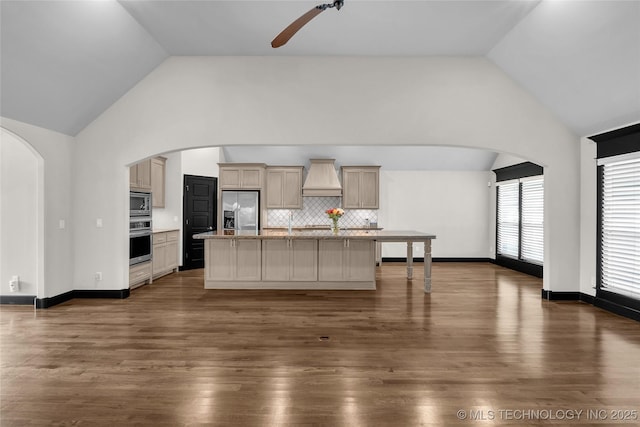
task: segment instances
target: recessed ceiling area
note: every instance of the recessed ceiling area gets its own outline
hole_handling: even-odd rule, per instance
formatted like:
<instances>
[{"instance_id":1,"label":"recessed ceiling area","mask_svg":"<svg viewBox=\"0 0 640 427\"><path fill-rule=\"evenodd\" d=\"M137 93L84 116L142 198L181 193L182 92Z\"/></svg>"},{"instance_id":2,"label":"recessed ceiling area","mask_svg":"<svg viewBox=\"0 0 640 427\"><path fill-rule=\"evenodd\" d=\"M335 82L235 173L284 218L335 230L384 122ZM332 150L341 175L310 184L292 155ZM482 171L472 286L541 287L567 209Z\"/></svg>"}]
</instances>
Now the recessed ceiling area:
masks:
<instances>
[{"instance_id":1,"label":"recessed ceiling area","mask_svg":"<svg viewBox=\"0 0 640 427\"><path fill-rule=\"evenodd\" d=\"M314 146L235 146L223 147L223 151L225 162L251 163L265 163L269 165L301 165L308 167L310 158L331 158L336 159L336 168L345 165L378 165L387 170L483 171L490 170L497 156L495 152L470 148L456 147L427 146Z\"/></svg>"},{"instance_id":2,"label":"recessed ceiling area","mask_svg":"<svg viewBox=\"0 0 640 427\"><path fill-rule=\"evenodd\" d=\"M471 0L467 1L399 0L345 0L342 10L328 9L302 29L285 45L277 49L270 48L270 41L290 23L315 6L319 1L115 0L89 1L29 1L1 0L0 8L0 115L73 136L77 134L171 55L278 56L383 56L393 60L419 56L486 56L535 97L578 136L588 136L638 121L640 110L640 1L613 0L573 1L539 0Z\"/></svg>"}]
</instances>

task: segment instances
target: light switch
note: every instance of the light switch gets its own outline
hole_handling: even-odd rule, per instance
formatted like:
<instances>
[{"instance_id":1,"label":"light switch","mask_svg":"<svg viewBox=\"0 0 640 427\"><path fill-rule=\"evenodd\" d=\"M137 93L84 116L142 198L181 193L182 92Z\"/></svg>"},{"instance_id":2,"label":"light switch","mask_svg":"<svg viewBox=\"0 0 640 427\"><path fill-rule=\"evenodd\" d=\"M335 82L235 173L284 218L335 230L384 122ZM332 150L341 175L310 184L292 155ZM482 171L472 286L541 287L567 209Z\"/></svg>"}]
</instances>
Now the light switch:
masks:
<instances>
[{"instance_id":1,"label":"light switch","mask_svg":"<svg viewBox=\"0 0 640 427\"><path fill-rule=\"evenodd\" d=\"M97 218L96 221L96 226L97 228L101 228L103 227L103 223L102 218Z\"/></svg>"},{"instance_id":2,"label":"light switch","mask_svg":"<svg viewBox=\"0 0 640 427\"><path fill-rule=\"evenodd\" d=\"M59 222L59 229L65 229L66 225L66 224L64 219L60 219Z\"/></svg>"}]
</instances>

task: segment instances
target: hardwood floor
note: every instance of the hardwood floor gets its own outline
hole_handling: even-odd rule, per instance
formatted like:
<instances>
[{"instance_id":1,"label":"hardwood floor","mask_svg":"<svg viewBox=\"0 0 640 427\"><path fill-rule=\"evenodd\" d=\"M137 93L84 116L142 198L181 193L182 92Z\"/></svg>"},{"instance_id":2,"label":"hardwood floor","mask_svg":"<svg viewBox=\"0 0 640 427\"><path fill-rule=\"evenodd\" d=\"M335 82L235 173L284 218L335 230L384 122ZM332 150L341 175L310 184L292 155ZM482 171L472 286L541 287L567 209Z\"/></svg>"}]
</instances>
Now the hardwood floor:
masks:
<instances>
[{"instance_id":1,"label":"hardwood floor","mask_svg":"<svg viewBox=\"0 0 640 427\"><path fill-rule=\"evenodd\" d=\"M540 299L541 280L490 264L476 263L434 263L432 295L422 293L422 270L416 266L413 281L407 281L403 264L385 264L378 272L378 291L220 291L203 289L203 270L175 273L133 291L128 300L78 299L44 310L7 305L0 307L1 368L0 423L3 427L38 425L128 426L133 425L173 426L190 425L266 426L291 425L365 426L524 425L640 425L640 324L580 302L551 302Z\"/></svg>"}]
</instances>

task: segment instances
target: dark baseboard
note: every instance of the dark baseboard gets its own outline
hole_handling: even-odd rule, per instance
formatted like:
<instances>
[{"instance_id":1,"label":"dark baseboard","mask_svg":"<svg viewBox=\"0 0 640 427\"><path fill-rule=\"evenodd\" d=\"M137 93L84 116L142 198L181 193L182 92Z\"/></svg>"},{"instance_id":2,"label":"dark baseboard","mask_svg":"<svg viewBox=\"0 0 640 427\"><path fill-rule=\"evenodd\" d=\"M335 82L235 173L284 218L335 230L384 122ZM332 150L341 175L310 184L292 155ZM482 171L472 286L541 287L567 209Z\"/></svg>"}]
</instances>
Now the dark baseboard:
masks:
<instances>
[{"instance_id":1,"label":"dark baseboard","mask_svg":"<svg viewBox=\"0 0 640 427\"><path fill-rule=\"evenodd\" d=\"M0 295L0 304L15 305L33 305L36 298L36 296L28 295Z\"/></svg>"},{"instance_id":2,"label":"dark baseboard","mask_svg":"<svg viewBox=\"0 0 640 427\"><path fill-rule=\"evenodd\" d=\"M605 299L596 297L579 292L556 292L542 289L542 299L557 301L567 301L571 300L584 302L595 306L618 315L620 315L640 322L640 311Z\"/></svg>"},{"instance_id":3,"label":"dark baseboard","mask_svg":"<svg viewBox=\"0 0 640 427\"><path fill-rule=\"evenodd\" d=\"M41 298L36 299L36 308L39 309L48 308L65 302L73 299L74 291L68 291L68 292L51 297Z\"/></svg>"},{"instance_id":4,"label":"dark baseboard","mask_svg":"<svg viewBox=\"0 0 640 427\"><path fill-rule=\"evenodd\" d=\"M130 289L123 289L119 290L74 290L74 298L100 298L123 299L130 297Z\"/></svg>"},{"instance_id":5,"label":"dark baseboard","mask_svg":"<svg viewBox=\"0 0 640 427\"><path fill-rule=\"evenodd\" d=\"M569 292L563 291L557 292L542 289L542 299L551 300L573 300L577 301L580 300L581 292Z\"/></svg>"},{"instance_id":6,"label":"dark baseboard","mask_svg":"<svg viewBox=\"0 0 640 427\"><path fill-rule=\"evenodd\" d=\"M506 257L498 255L495 260L490 260L495 264L504 267L527 274L540 278L544 277L543 276L543 266L526 262L521 261L516 259Z\"/></svg>"},{"instance_id":7,"label":"dark baseboard","mask_svg":"<svg viewBox=\"0 0 640 427\"><path fill-rule=\"evenodd\" d=\"M595 297L593 305L595 306L611 312L615 314L623 316L639 322L640 322L640 311L633 308L621 305L611 301Z\"/></svg>"},{"instance_id":8,"label":"dark baseboard","mask_svg":"<svg viewBox=\"0 0 640 427\"><path fill-rule=\"evenodd\" d=\"M587 294L581 293L580 294L580 301L590 304L594 305L595 303L595 297Z\"/></svg>"},{"instance_id":9,"label":"dark baseboard","mask_svg":"<svg viewBox=\"0 0 640 427\"><path fill-rule=\"evenodd\" d=\"M52 297L37 299L35 304L37 309L45 309L57 305L75 298L102 298L123 299L129 297L130 293L130 289L122 289L120 290L77 290L71 291Z\"/></svg>"},{"instance_id":10,"label":"dark baseboard","mask_svg":"<svg viewBox=\"0 0 640 427\"><path fill-rule=\"evenodd\" d=\"M432 262L492 262L491 258L469 258L457 257L455 258L439 257L432 258ZM381 262L401 262L406 263L407 259L406 257L384 257ZM424 262L424 257L414 257L412 262Z\"/></svg>"}]
</instances>

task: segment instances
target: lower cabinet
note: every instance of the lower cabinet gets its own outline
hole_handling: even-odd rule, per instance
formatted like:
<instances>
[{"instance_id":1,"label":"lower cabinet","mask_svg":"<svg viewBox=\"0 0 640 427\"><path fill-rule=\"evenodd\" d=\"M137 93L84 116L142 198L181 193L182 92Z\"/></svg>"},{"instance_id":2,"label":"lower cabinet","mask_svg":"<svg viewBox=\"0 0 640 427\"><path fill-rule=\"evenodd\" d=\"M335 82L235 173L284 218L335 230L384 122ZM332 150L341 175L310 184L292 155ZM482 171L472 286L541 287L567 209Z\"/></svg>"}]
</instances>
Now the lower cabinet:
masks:
<instances>
[{"instance_id":1,"label":"lower cabinet","mask_svg":"<svg viewBox=\"0 0 640 427\"><path fill-rule=\"evenodd\" d=\"M152 263L153 267L152 272L153 278L155 278L177 271L179 263L179 254L178 249L179 237L179 233L176 229L171 231L153 233L153 244Z\"/></svg>"},{"instance_id":2,"label":"lower cabinet","mask_svg":"<svg viewBox=\"0 0 640 427\"><path fill-rule=\"evenodd\" d=\"M368 281L375 280L375 242L367 240L360 240L345 239L341 240L319 240L319 256L318 260L319 274L318 281Z\"/></svg>"},{"instance_id":3,"label":"lower cabinet","mask_svg":"<svg viewBox=\"0 0 640 427\"><path fill-rule=\"evenodd\" d=\"M256 239L207 239L205 243L205 281L261 281L261 241Z\"/></svg>"},{"instance_id":4,"label":"lower cabinet","mask_svg":"<svg viewBox=\"0 0 640 427\"><path fill-rule=\"evenodd\" d=\"M235 238L205 239L205 288L212 289L375 289L375 242L371 240L345 239L311 239L291 238L269 239Z\"/></svg>"},{"instance_id":5,"label":"lower cabinet","mask_svg":"<svg viewBox=\"0 0 640 427\"><path fill-rule=\"evenodd\" d=\"M145 262L131 266L130 265L129 272L129 288L132 289L147 283L151 281L152 277L152 262Z\"/></svg>"},{"instance_id":6,"label":"lower cabinet","mask_svg":"<svg viewBox=\"0 0 640 427\"><path fill-rule=\"evenodd\" d=\"M263 240L262 245L262 278L266 281L318 281L318 240L298 240L286 239L284 240Z\"/></svg>"}]
</instances>

